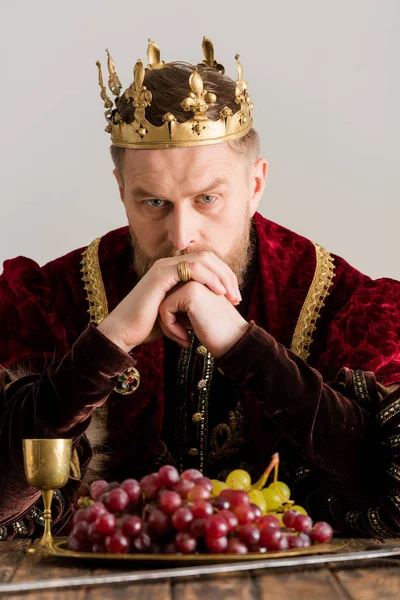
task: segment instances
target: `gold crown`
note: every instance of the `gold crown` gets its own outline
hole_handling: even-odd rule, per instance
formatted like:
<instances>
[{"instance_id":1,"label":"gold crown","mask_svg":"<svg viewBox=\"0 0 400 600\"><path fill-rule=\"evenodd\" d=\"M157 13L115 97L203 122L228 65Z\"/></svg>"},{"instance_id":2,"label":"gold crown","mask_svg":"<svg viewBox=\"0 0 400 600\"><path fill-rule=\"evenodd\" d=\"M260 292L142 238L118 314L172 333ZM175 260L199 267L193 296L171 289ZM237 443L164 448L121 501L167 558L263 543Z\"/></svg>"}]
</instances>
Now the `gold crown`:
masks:
<instances>
[{"instance_id":1,"label":"gold crown","mask_svg":"<svg viewBox=\"0 0 400 600\"><path fill-rule=\"evenodd\" d=\"M218 120L207 119L207 111L209 106L216 103L216 94L207 92L202 78L196 66L189 78L190 93L181 102L182 109L193 113L192 118L180 124L173 113L168 112L162 116L163 124L159 126L152 125L146 118L146 107L150 106L152 101L152 93L144 86L145 70L142 60L137 61L133 71L134 80L131 86L121 95L122 86L115 69L113 60L108 50L106 50L108 58L109 89L116 98L114 108L103 81L101 63L97 61L101 97L104 103L107 126L105 131L111 134L111 141L114 146L141 149L184 147L211 144L228 141L243 136L251 129L253 123L251 112L253 105L248 94L247 82L243 78L243 69L238 55L235 56L238 74L234 100L239 107L235 113L228 105L222 109ZM205 59L202 64L214 68L219 72L224 73L224 67L214 59L214 48L212 42L204 36L202 46ZM163 69L166 65L160 58L160 51L157 45L149 39L147 53L149 64L147 69ZM125 122L117 110L121 97L134 108L134 121L129 123Z\"/></svg>"}]
</instances>

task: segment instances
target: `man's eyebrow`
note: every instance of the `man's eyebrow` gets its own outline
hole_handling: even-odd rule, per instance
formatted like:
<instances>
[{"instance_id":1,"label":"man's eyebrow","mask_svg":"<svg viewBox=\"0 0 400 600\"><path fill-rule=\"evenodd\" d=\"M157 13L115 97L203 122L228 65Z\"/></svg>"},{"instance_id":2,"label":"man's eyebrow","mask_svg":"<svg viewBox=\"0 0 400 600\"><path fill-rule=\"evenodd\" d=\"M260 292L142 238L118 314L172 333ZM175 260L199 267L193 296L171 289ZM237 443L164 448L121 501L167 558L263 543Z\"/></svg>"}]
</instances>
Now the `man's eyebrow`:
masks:
<instances>
[{"instance_id":1,"label":"man's eyebrow","mask_svg":"<svg viewBox=\"0 0 400 600\"><path fill-rule=\"evenodd\" d=\"M163 200L167 200L164 195L154 191L147 190L141 186L137 186L132 188L130 192L133 197L138 198L155 198ZM197 191L196 194L204 192L217 187L221 187L228 184L228 180L224 177L218 177L212 181L208 182L207 185L203 186L201 190Z\"/></svg>"}]
</instances>

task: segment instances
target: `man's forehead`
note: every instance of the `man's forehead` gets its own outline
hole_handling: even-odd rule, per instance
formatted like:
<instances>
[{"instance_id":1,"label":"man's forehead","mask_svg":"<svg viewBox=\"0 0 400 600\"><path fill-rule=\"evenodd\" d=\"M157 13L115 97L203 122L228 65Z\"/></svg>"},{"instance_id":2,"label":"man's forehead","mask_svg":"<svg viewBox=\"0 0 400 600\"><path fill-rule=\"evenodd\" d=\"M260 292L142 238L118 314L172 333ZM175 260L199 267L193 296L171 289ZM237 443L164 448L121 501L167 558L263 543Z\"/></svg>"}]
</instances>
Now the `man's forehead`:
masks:
<instances>
[{"instance_id":1,"label":"man's forehead","mask_svg":"<svg viewBox=\"0 0 400 600\"><path fill-rule=\"evenodd\" d=\"M230 183L229 178L218 173L203 172L201 176L196 178L192 177L185 177L178 180L174 185L174 190L179 188L193 194L229 187ZM167 177L163 180L163 178L155 178L153 174L149 173L147 178L143 176L132 182L133 184L129 192L137 198L144 197L155 196L159 198L167 197L170 193L171 179Z\"/></svg>"},{"instance_id":2,"label":"man's forehead","mask_svg":"<svg viewBox=\"0 0 400 600\"><path fill-rule=\"evenodd\" d=\"M189 169L196 174L196 169L200 172L212 167L213 164L218 164L220 168L224 168L224 164L228 169L234 158L235 154L227 144L221 143L222 144L209 145L198 147L143 150L135 150L129 149L126 153L124 163L126 170L134 176L138 173L145 173L147 170L160 172L172 170L174 173L185 172Z\"/></svg>"}]
</instances>

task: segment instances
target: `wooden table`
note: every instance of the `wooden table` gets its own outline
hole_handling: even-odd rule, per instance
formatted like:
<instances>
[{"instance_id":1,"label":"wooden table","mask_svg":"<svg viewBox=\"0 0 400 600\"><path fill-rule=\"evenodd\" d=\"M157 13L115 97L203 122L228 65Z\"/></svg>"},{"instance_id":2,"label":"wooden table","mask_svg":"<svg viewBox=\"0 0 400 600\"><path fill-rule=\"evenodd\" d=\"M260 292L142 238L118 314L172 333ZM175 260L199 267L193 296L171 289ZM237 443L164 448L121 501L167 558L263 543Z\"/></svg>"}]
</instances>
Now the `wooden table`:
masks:
<instances>
[{"instance_id":1,"label":"wooden table","mask_svg":"<svg viewBox=\"0 0 400 600\"><path fill-rule=\"evenodd\" d=\"M279 600L314 599L323 600L340 599L353 600L400 599L400 558L380 559L346 566L341 565L319 568L303 568L247 572L243 574L210 576L194 580L166 581L154 583L143 583L85 588L42 591L16 595L0 594L1 599L6 598L25 600L47 600L54 598L65 600L103 600L114 599L147 600L153 598L160 600L233 600L256 600L275 599ZM115 572L112 568L91 570L86 566L77 562L60 560L27 553L31 540L17 540L9 542L0 542L0 583L34 581ZM348 547L352 550L362 550L375 544L380 547L380 542L375 540L361 540L351 539ZM399 543L399 540L386 540L385 543ZM118 571L122 571L125 567L117 566Z\"/></svg>"}]
</instances>

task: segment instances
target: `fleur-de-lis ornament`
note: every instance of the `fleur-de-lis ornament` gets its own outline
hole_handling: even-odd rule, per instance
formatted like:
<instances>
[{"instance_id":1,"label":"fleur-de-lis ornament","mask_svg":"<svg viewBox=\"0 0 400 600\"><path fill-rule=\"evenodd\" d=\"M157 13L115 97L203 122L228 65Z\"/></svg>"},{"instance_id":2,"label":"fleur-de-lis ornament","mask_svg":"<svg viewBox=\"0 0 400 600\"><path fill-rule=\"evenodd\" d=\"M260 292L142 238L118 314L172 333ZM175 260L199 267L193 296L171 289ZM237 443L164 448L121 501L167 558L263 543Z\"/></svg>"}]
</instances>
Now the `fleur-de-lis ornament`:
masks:
<instances>
[{"instance_id":1,"label":"fleur-de-lis ornament","mask_svg":"<svg viewBox=\"0 0 400 600\"><path fill-rule=\"evenodd\" d=\"M225 70L224 66L217 62L214 57L214 47L211 41L205 36L203 37L202 48L205 59L202 62L202 64L215 68L219 72L223 74Z\"/></svg>"},{"instance_id":2,"label":"fleur-de-lis ornament","mask_svg":"<svg viewBox=\"0 0 400 600\"><path fill-rule=\"evenodd\" d=\"M253 107L250 97L247 92L248 88L248 84L243 78L243 68L241 63L239 54L236 54L235 57L237 64L238 79L236 82L235 96L235 100L237 104L241 104L245 103L249 105L250 111Z\"/></svg>"},{"instance_id":3,"label":"fleur-de-lis ornament","mask_svg":"<svg viewBox=\"0 0 400 600\"><path fill-rule=\"evenodd\" d=\"M115 96L119 97L122 86L115 69L115 65L113 60L108 49L106 49L108 60L108 68L109 74L108 85L110 90Z\"/></svg>"},{"instance_id":4,"label":"fleur-de-lis ornament","mask_svg":"<svg viewBox=\"0 0 400 600\"><path fill-rule=\"evenodd\" d=\"M162 68L165 64L165 62L160 60L160 50L156 43L149 38L148 41L147 55L149 63L148 66L149 69L158 69Z\"/></svg>"},{"instance_id":5,"label":"fleur-de-lis ornament","mask_svg":"<svg viewBox=\"0 0 400 600\"><path fill-rule=\"evenodd\" d=\"M126 90L124 95L127 101L132 101L133 107L145 108L151 104L152 99L152 95L150 91L143 85L145 73L143 62L139 59L136 63L133 72L134 80L132 85Z\"/></svg>"}]
</instances>

